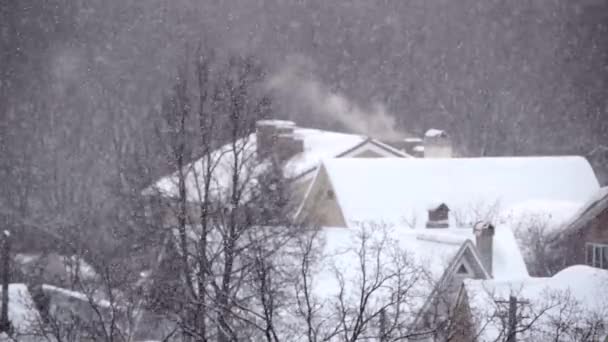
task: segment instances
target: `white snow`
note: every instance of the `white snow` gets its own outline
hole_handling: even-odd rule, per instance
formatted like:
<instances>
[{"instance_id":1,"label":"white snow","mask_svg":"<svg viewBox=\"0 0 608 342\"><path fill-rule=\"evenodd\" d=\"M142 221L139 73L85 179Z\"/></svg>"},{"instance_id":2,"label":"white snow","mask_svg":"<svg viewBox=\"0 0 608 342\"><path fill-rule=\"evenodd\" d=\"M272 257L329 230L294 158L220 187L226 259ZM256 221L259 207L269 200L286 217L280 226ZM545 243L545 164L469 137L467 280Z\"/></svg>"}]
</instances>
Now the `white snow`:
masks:
<instances>
[{"instance_id":1,"label":"white snow","mask_svg":"<svg viewBox=\"0 0 608 342\"><path fill-rule=\"evenodd\" d=\"M404 221L414 221L423 226L427 219L427 208L439 201L445 203L450 209L451 223L455 226L469 226L482 219L491 221L497 217L503 208L516 208L527 203L583 203L599 189L599 184L588 162L582 157L505 157L501 158L402 159L398 158L367 159L345 158L326 160L324 165L347 223L358 222L379 221L397 226L403 225Z\"/></svg>"},{"instance_id":2,"label":"white snow","mask_svg":"<svg viewBox=\"0 0 608 342\"><path fill-rule=\"evenodd\" d=\"M529 301L525 309L530 319L543 310L548 309L533 326L532 330L523 334L527 338L535 338L542 340L555 329L552 322L558 321L559 315L564 319L568 314L576 314L570 324L577 324L595 315L606 317L608 306L608 295L605 288L608 283L608 270L603 270L582 265L577 265L565 269L550 278L533 278L517 281L483 280L468 279L464 281L464 289L467 294L471 310L481 333L481 341L495 341L503 330L502 324L497 320L491 321L488 325L487 319L495 314L497 307L495 300L507 300L510 295L514 295L518 300ZM576 305L579 311L573 310L567 305Z\"/></svg>"},{"instance_id":3,"label":"white snow","mask_svg":"<svg viewBox=\"0 0 608 342\"><path fill-rule=\"evenodd\" d=\"M386 275L400 266L394 259L399 255L407 257L399 260L406 263L401 266L402 272L412 272L411 279L417 278L408 293L409 303L408 307L410 319L414 318L456 254L466 239L460 239L461 243L457 244L452 241L444 242L439 236L435 239L419 238L417 232L407 229L397 229L385 227L369 227L344 229L327 227L323 228L321 237L324 241L322 256L324 262L315 273L313 291L316 296L324 301L325 307L332 308L340 291L340 283L336 276L337 272L343 277L345 293L349 302L356 301L357 289L361 285L362 275L360 264L361 259L359 254L361 243L360 237L362 233L369 234L371 241L367 248L368 254L365 260L367 271L367 277L373 277L377 273ZM388 295L387 290L396 284L387 284L372 297L371 302L382 301L382 297ZM376 264L376 252L379 254L380 265ZM458 239L457 235L448 239Z\"/></svg>"},{"instance_id":4,"label":"white snow","mask_svg":"<svg viewBox=\"0 0 608 342\"><path fill-rule=\"evenodd\" d=\"M22 334L29 334L38 327L36 326L41 322L40 317L30 293L26 285L24 284L9 284L9 305L8 309L9 319L14 328L17 335ZM0 294L2 290L0 286Z\"/></svg>"},{"instance_id":5,"label":"white snow","mask_svg":"<svg viewBox=\"0 0 608 342\"><path fill-rule=\"evenodd\" d=\"M567 221L572 219L582 206L582 202L578 201L540 200L531 200L516 204L501 211L499 219L501 222L508 223L514 226L520 223L524 223L527 221L534 221L544 223L549 230L553 230L558 228Z\"/></svg>"},{"instance_id":6,"label":"white snow","mask_svg":"<svg viewBox=\"0 0 608 342\"><path fill-rule=\"evenodd\" d=\"M340 287L335 275L337 271L343 275L348 293L356 293L355 288L360 282L359 256L360 238L362 232L369 234L371 241L382 241L385 237L387 241L382 247L381 265L389 270L394 266L392 260L395 251L406 253L408 262L425 271L426 277L422 277L412 289L411 315L417 314L439 280L464 244L468 241L475 242L472 229L457 228L439 229L415 229L368 225L362 225L354 228L322 228L322 238L324 242L323 255L326 262L316 274L315 295L330 301L339 293ZM496 228L493 260L494 276L497 279L528 279L527 270L510 228ZM367 267L374 269L372 264Z\"/></svg>"},{"instance_id":7,"label":"white snow","mask_svg":"<svg viewBox=\"0 0 608 342\"><path fill-rule=\"evenodd\" d=\"M314 170L323 159L337 157L365 142L367 137L359 135L333 132L314 129L296 127L293 134L304 141L304 152L297 154L288 160L284 167L284 173L286 177L293 178ZM233 170L235 151L231 144L227 144L212 153L210 158L214 166L212 174L211 190L214 196L221 196L231 188L231 174ZM264 169L265 165L256 162L256 134L254 133L242 139L239 139L236 143L239 158L246 161L240 172L243 179L247 178L250 172L254 174ZM200 191L206 170L206 161L204 157L184 167L188 201L200 201L203 195ZM171 197L178 197L178 172L162 178L142 193L149 195L159 193L164 196ZM288 121L284 125L290 125Z\"/></svg>"},{"instance_id":8,"label":"white snow","mask_svg":"<svg viewBox=\"0 0 608 342\"><path fill-rule=\"evenodd\" d=\"M287 120L269 119L267 120L263 120L257 121L256 125L266 125L278 127L293 127L295 126L295 122Z\"/></svg>"},{"instance_id":9,"label":"white snow","mask_svg":"<svg viewBox=\"0 0 608 342\"><path fill-rule=\"evenodd\" d=\"M84 303L89 303L92 305L96 305L102 308L110 308L112 307L111 303L107 300L98 298L94 295L88 295L84 293L70 290L46 284L42 284L42 288L46 295L53 296L54 294L58 294L64 297L71 298L78 300Z\"/></svg>"},{"instance_id":10,"label":"white snow","mask_svg":"<svg viewBox=\"0 0 608 342\"><path fill-rule=\"evenodd\" d=\"M507 226L496 226L493 244L493 275L494 279L526 279L529 277L526 265L524 259L512 230ZM475 237L472 226L469 228L449 228L445 229L437 228L430 229L420 228L409 230L414 232L419 240L440 241L444 244L457 244L459 247L464 241L469 240L475 244ZM434 253L439 248L445 248L441 246L427 252Z\"/></svg>"},{"instance_id":11,"label":"white snow","mask_svg":"<svg viewBox=\"0 0 608 342\"><path fill-rule=\"evenodd\" d=\"M426 131L425 136L426 137L437 137L445 134L445 131L437 129L430 129Z\"/></svg>"},{"instance_id":12,"label":"white snow","mask_svg":"<svg viewBox=\"0 0 608 342\"><path fill-rule=\"evenodd\" d=\"M424 152L425 150L424 146L420 145L416 146L413 149L413 151L418 152Z\"/></svg>"},{"instance_id":13,"label":"white snow","mask_svg":"<svg viewBox=\"0 0 608 342\"><path fill-rule=\"evenodd\" d=\"M288 177L295 177L318 166L323 159L335 157L364 142L367 138L360 135L340 133L333 132L314 129L300 128L296 128L294 132L304 139L304 152L298 154L290 159L285 166L285 172Z\"/></svg>"}]
</instances>

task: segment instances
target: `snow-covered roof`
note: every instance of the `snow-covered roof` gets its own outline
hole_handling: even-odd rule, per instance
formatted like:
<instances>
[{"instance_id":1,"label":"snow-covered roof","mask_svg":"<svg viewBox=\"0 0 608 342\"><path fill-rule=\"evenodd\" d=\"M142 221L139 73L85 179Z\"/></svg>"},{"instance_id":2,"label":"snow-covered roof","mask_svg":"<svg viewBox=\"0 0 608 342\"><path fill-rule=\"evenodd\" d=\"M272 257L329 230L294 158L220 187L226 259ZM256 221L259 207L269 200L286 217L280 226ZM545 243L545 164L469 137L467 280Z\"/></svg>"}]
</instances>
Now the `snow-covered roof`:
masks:
<instances>
[{"instance_id":1,"label":"snow-covered roof","mask_svg":"<svg viewBox=\"0 0 608 342\"><path fill-rule=\"evenodd\" d=\"M600 188L590 164L582 157L562 157L519 157L420 159L411 158L403 159L396 158L368 159L343 158L324 161L324 169L329 178L344 218L347 224L371 221L400 226L407 222L416 221L418 225L424 225L427 219L427 209L430 204L443 202L451 209L450 223L455 226L471 225L482 218L497 223L507 223L497 219L502 210L533 202L547 204L542 209L555 209L554 203L583 203ZM561 204L556 210L562 210Z\"/></svg>"},{"instance_id":2,"label":"snow-covered roof","mask_svg":"<svg viewBox=\"0 0 608 342\"><path fill-rule=\"evenodd\" d=\"M322 263L315 272L313 288L313 292L324 308L333 309L337 303L341 287L341 280L347 302L357 301L358 289L362 284L361 255L361 234L369 234L365 262L367 275L371 280L377 274L387 275L399 269L409 275L403 279L409 283L402 288L408 287L408 304L403 314L408 316L407 321L413 320L466 240L449 236L431 235L424 236L408 229L397 229L385 227L367 227L359 229L350 229L325 227L320 231L324 243L321 256ZM370 298L370 303L384 303L390 294L384 291L399 285L388 282ZM398 255L405 256L405 259L399 258ZM406 263L400 265L396 260Z\"/></svg>"},{"instance_id":3,"label":"snow-covered roof","mask_svg":"<svg viewBox=\"0 0 608 342\"><path fill-rule=\"evenodd\" d=\"M605 323L608 306L608 295L605 288L608 283L608 270L603 270L582 265L576 265L565 269L550 278L533 278L517 281L481 280L468 279L464 281L463 289L466 293L473 320L477 327L480 341L492 341L503 340L506 328L498 317L495 317L500 310L505 311L505 306L497 305L496 300L505 301L512 295L519 301L527 301L524 307L520 306L520 311L528 321L521 322L522 326L534 318L539 317L529 330L518 335L525 340L551 340L570 341L565 332L560 339L553 335L557 330L556 322L560 322L569 329L573 328L578 324L585 324L586 319L603 318ZM543 315L539 314L546 310Z\"/></svg>"},{"instance_id":4,"label":"snow-covered roof","mask_svg":"<svg viewBox=\"0 0 608 342\"><path fill-rule=\"evenodd\" d=\"M92 294L88 294L54 286L46 284L43 284L42 287L43 292L48 296L52 298L55 298L58 303L62 301L60 298L73 299L82 302L87 304L85 305L93 305L97 306L101 308L110 308L112 305L108 300L100 298L99 293Z\"/></svg>"},{"instance_id":5,"label":"snow-covered roof","mask_svg":"<svg viewBox=\"0 0 608 342\"><path fill-rule=\"evenodd\" d=\"M419 277L408 294L409 300L410 319L414 319L450 266L454 263L457 256L467 246L474 246L474 239L472 228L427 229L423 230L399 227L361 225L360 227L347 229L326 227L321 230L324 246L322 252L324 263L315 276L316 285L313 290L317 296L330 302L337 297L340 290L340 283L335 273L342 275L345 286L345 293L355 293L361 281L360 258L361 239L362 233L367 234L368 238L376 243L383 241L380 259L384 274L388 273L394 262L392 258L396 250L406 255L409 263L421 272L411 278ZM509 228L497 228L494 246L493 265L496 279L529 279L527 270L512 233ZM374 256L374 243L367 246L371 264L367 265L370 277L375 271Z\"/></svg>"},{"instance_id":6,"label":"snow-covered roof","mask_svg":"<svg viewBox=\"0 0 608 342\"><path fill-rule=\"evenodd\" d=\"M438 137L444 135L446 135L445 131L437 129L430 129L426 131L425 136L426 137Z\"/></svg>"},{"instance_id":7,"label":"snow-covered roof","mask_svg":"<svg viewBox=\"0 0 608 342\"><path fill-rule=\"evenodd\" d=\"M296 178L315 170L323 159L338 157L368 142L377 146L395 156L406 156L405 154L379 141L360 135L334 132L316 129L295 127L293 135L304 141L304 151L293 156L284 164L284 175L289 178ZM218 193L230 188L235 155L246 163L242 167L242 179L248 178L247 172L258 172L265 167L256 161L257 155L256 133L253 133L235 142L237 153L231 143L223 146L212 153L210 159L214 169L212 176L212 190ZM187 198L191 201L198 201L202 197L198 190L201 186L207 158L203 157L186 166L184 170L186 177ZM175 198L178 194L178 172L159 179L155 184L144 190L144 194L154 194L159 193L164 196ZM277 124L276 120L267 122L273 125ZM286 125L291 125L290 123L281 121Z\"/></svg>"},{"instance_id":8,"label":"snow-covered roof","mask_svg":"<svg viewBox=\"0 0 608 342\"><path fill-rule=\"evenodd\" d=\"M494 279L525 279L529 277L526 265L522 254L512 230L506 226L496 226L493 244L493 262L492 267ZM469 240L475 245L475 237L472 226L471 228L417 228L413 229L407 228L402 228L402 230L406 230L418 240L435 241L441 241L444 245L450 242L459 246L467 240ZM448 247L441 245L434 248L420 248L419 253L427 254L427 258L432 258L438 251Z\"/></svg>"},{"instance_id":9,"label":"snow-covered roof","mask_svg":"<svg viewBox=\"0 0 608 342\"><path fill-rule=\"evenodd\" d=\"M27 270L34 268L52 269L55 273L54 276L65 276L72 275L78 272L78 277L82 280L95 280L98 276L93 267L82 258L77 257L76 255L68 256L59 255L55 253L51 253L46 255L38 254L25 254L17 253L14 258L15 262L19 264ZM63 270L66 274L56 274Z\"/></svg>"},{"instance_id":10,"label":"snow-covered roof","mask_svg":"<svg viewBox=\"0 0 608 342\"><path fill-rule=\"evenodd\" d=\"M35 304L29 291L25 284L9 284L9 304L8 311L9 319L14 329L17 336L31 334L38 328L38 324L42 322L39 313L36 308ZM2 291L0 287L0 293Z\"/></svg>"}]
</instances>

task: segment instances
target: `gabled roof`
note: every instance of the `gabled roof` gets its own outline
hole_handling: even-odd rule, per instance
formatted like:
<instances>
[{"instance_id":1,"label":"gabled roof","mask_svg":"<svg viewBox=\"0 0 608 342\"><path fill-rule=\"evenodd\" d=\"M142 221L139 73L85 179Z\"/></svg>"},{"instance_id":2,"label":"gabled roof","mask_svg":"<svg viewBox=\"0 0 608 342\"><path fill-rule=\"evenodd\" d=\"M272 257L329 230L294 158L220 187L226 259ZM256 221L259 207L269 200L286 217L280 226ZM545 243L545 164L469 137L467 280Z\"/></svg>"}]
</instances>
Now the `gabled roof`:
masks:
<instances>
[{"instance_id":1,"label":"gabled roof","mask_svg":"<svg viewBox=\"0 0 608 342\"><path fill-rule=\"evenodd\" d=\"M479 341L490 341L503 340L505 332L504 326L496 315L498 307L495 300L507 300L510 295L514 296L520 301L528 301L526 308L520 308L525 318L529 320L534 319L542 310L547 310L534 324L531 329L518 335L525 340L556 340L556 336L548 336L557 330L552 322L559 322L559 317L565 320L560 321L567 325L582 323L587 319L592 317L584 314L605 316L608 305L608 297L606 293L606 284L608 284L608 270L603 270L582 265L577 265L565 269L550 278L532 278L516 281L480 280L469 279L465 280L461 291L460 300L466 297L477 330L474 334L479 334ZM569 341L564 333L560 341ZM529 322L523 321L522 326ZM570 322L565 319L574 320ZM466 296L461 295L466 292Z\"/></svg>"},{"instance_id":2,"label":"gabled roof","mask_svg":"<svg viewBox=\"0 0 608 342\"><path fill-rule=\"evenodd\" d=\"M312 175L323 159L350 156L354 152L367 148L373 149L391 157L410 157L407 154L379 141L360 135L334 132L315 129L295 127L293 134L304 141L304 151L295 155L286 161L284 168L284 173L287 178L299 179L308 175ZM211 188L218 194L230 187L230 175L233 168L235 154L240 159L245 160L247 164L243 169L243 178L249 177L248 173L257 173L265 167L257 161L257 147L256 134L252 133L236 142L236 154L232 144L227 144L218 149L211 154L213 169ZM206 168L206 158L202 157L183 168L186 174L187 196L190 201L198 201L201 196L197 189L201 188L203 172ZM144 195L160 194L167 197L176 197L178 193L178 172L159 179L156 183L144 190Z\"/></svg>"},{"instance_id":3,"label":"gabled roof","mask_svg":"<svg viewBox=\"0 0 608 342\"><path fill-rule=\"evenodd\" d=\"M436 203L444 203L450 208L452 221L458 218L463 222L451 222L455 224L471 224L478 219L494 219L500 211L533 201L545 203L548 209L552 203L582 203L600 188L589 162L580 157L504 157L502 158L400 159L396 158L370 159L343 158L324 161L323 167L335 191L336 197L347 224L355 222L378 221L398 226L415 219L424 225L429 205ZM471 213L480 214L493 214L493 217L465 217Z\"/></svg>"},{"instance_id":4,"label":"gabled roof","mask_svg":"<svg viewBox=\"0 0 608 342\"><path fill-rule=\"evenodd\" d=\"M409 308L412 322L432 297L435 287L454 273L467 253L473 262L475 269L480 269L478 276L485 279L490 277L485 271L474 247L472 228L423 229L415 229L400 227L384 227L378 228L373 225L364 225L354 228L341 228L323 227L321 231L324 242L323 255L332 261L317 271L316 278L317 287L313 290L321 298L331 298L337 294L340 289L334 271L339 270L344 277L345 284L349 286L357 286L359 258L358 254L359 242L358 238L362 231L369 232L372 239L380 239L386 237L408 255L408 261L421 268L425 274L411 290ZM496 279L529 279L523 259L511 230L503 226L496 229L493 260L494 273ZM382 261L388 268L391 264L389 257L392 249L388 247Z\"/></svg>"},{"instance_id":5,"label":"gabled roof","mask_svg":"<svg viewBox=\"0 0 608 342\"><path fill-rule=\"evenodd\" d=\"M24 284L9 284L9 297L8 314L10 322L15 330L15 334L19 339L24 338L24 341L40 341L43 339L31 337L29 340L27 335L31 335L33 331L40 328L37 325L41 322L41 318L31 295L26 285ZM2 292L0 287L0 294Z\"/></svg>"}]
</instances>

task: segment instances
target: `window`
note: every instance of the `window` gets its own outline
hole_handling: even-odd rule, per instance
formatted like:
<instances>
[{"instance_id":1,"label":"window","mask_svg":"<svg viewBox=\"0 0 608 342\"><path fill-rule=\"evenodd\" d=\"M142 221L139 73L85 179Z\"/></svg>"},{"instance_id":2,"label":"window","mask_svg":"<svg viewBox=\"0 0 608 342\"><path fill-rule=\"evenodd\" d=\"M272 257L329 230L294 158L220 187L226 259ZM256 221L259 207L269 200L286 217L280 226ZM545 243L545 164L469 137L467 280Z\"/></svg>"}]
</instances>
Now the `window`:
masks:
<instances>
[{"instance_id":1,"label":"window","mask_svg":"<svg viewBox=\"0 0 608 342\"><path fill-rule=\"evenodd\" d=\"M331 200L335 199L335 194L333 190L329 189L326 193L326 197Z\"/></svg>"},{"instance_id":2,"label":"window","mask_svg":"<svg viewBox=\"0 0 608 342\"><path fill-rule=\"evenodd\" d=\"M469 273L467 269L463 263L458 270L457 273L460 274L467 274Z\"/></svg>"},{"instance_id":3,"label":"window","mask_svg":"<svg viewBox=\"0 0 608 342\"><path fill-rule=\"evenodd\" d=\"M586 243L586 263L591 266L599 268L608 269L608 244L604 244Z\"/></svg>"}]
</instances>

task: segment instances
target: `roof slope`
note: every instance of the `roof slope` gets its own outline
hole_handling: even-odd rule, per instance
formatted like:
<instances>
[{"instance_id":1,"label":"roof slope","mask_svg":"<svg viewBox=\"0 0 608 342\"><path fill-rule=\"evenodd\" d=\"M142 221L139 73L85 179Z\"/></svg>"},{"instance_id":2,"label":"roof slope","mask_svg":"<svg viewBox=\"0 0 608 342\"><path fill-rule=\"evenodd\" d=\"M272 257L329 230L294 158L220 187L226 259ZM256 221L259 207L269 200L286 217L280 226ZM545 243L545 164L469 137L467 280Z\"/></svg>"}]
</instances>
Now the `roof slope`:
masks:
<instances>
[{"instance_id":1,"label":"roof slope","mask_svg":"<svg viewBox=\"0 0 608 342\"><path fill-rule=\"evenodd\" d=\"M503 325L498 318L488 321L488 317L494 316L500 308L494 300L505 300L511 295L516 296L518 300L528 301L523 314L530 320L539 317L530 330L520 334L520 338L526 340L557 340L553 334L556 330L555 322L560 322L570 329L575 328L577 324L585 324L585 319L590 319L595 315L599 317L606 317L608 306L608 296L605 291L608 283L608 271L581 265L577 265L565 269L550 278L530 278L526 280L515 281L479 280L468 279L464 281L463 289L466 293L471 311L480 334L480 341L492 341L501 340L505 333ZM560 341L571 341L563 330ZM543 315L539 314L546 309Z\"/></svg>"},{"instance_id":2,"label":"roof slope","mask_svg":"<svg viewBox=\"0 0 608 342\"><path fill-rule=\"evenodd\" d=\"M30 335L40 329L39 325L42 321L39 313L28 289L25 284L9 284L9 302L8 311L9 319L15 331L15 335L19 336L19 340L30 341L35 341L42 340L42 338L38 338L23 336L19 335Z\"/></svg>"},{"instance_id":3,"label":"roof slope","mask_svg":"<svg viewBox=\"0 0 608 342\"><path fill-rule=\"evenodd\" d=\"M465 217L469 213L492 212L531 201L550 203L582 203L599 189L599 184L588 162L582 157L499 157L495 158L407 159L392 158L376 159L342 159L325 160L324 165L348 224L363 221L380 221L388 224L401 225L408 221L426 221L428 207L437 203L446 203L454 215L449 215L468 224L477 219L489 217Z\"/></svg>"},{"instance_id":4,"label":"roof slope","mask_svg":"<svg viewBox=\"0 0 608 342\"><path fill-rule=\"evenodd\" d=\"M346 293L355 293L361 279L360 262L361 232L368 234L370 241L383 242L381 254L381 265L389 270L394 261L392 260L394 247L407 255L407 262L420 268L424 274L411 288L409 310L413 320L423 306L435 287L453 264L457 256L462 254L464 248L472 247L474 239L472 229L449 228L445 229L425 229L427 230L368 225L348 229L326 227L321 230L324 243L322 255L327 262L317 271L316 284L314 291L317 296L330 302L339 295L340 285L335 272L342 274ZM529 279L528 273L512 232L507 228L496 228L494 259L495 279ZM367 265L370 276L374 265ZM372 243L367 248L373 252ZM373 260L373 254L368 257ZM471 250L477 257L476 251Z\"/></svg>"},{"instance_id":5,"label":"roof slope","mask_svg":"<svg viewBox=\"0 0 608 342\"><path fill-rule=\"evenodd\" d=\"M355 304L360 289L363 285L362 258L364 261L368 282L372 281L377 275L386 276L398 270L408 275L402 279L405 283L399 285L393 282L401 278L393 277L370 298L370 308L379 303L385 303L391 294L390 290L398 287L407 288L408 305L403 307L404 320L412 322L454 258L465 243L466 239L435 236L434 239L422 237L412 230L370 226L357 229L350 229L325 227L321 231L321 237L324 241L321 257L322 262L315 272L313 292L324 308L331 310L336 307L342 285L347 302ZM363 233L368 236L366 251L361 255Z\"/></svg>"},{"instance_id":6,"label":"roof slope","mask_svg":"<svg viewBox=\"0 0 608 342\"><path fill-rule=\"evenodd\" d=\"M608 187L603 187L596 192L580 209L580 210L573 215L571 220L565 222L562 229L559 230L566 234L573 233L584 227L592 221L596 217L604 211L608 209Z\"/></svg>"},{"instance_id":7,"label":"roof slope","mask_svg":"<svg viewBox=\"0 0 608 342\"><path fill-rule=\"evenodd\" d=\"M286 162L284 168L285 176L289 178L295 178L312 171L320 164L323 159L338 157L368 142L380 147L396 157L407 156L403 153L385 144L361 135L342 133L313 129L296 127L293 134L304 140L304 151L295 155ZM217 193L229 189L231 185L230 176L234 168L235 157L246 161L247 165L243 166L243 172L257 172L264 167L256 162L257 154L256 134L253 133L241 139L232 144L227 144L213 152L209 158L203 157L186 166L184 170L186 174L187 196L190 201L198 201L202 197L198 190L202 187L203 174L206 169L207 158L210 159L214 170L212 174L212 189ZM144 194L160 194L169 197L176 197L178 193L178 172L162 178L150 187L144 190ZM242 178L249 177L245 173Z\"/></svg>"}]
</instances>

